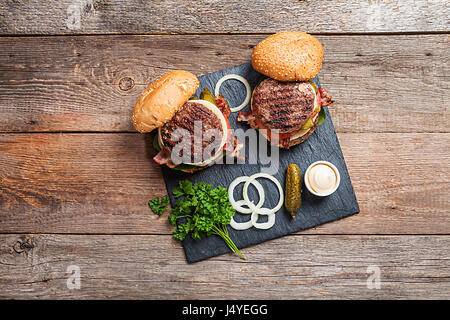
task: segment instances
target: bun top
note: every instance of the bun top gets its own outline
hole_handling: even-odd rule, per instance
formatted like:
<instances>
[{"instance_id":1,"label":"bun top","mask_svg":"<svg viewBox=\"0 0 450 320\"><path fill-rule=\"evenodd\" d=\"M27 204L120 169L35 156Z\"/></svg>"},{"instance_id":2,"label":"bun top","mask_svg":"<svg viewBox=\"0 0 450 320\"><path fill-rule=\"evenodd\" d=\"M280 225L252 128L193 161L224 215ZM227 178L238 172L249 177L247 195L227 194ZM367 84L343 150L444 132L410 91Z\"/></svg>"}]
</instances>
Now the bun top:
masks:
<instances>
[{"instance_id":1,"label":"bun top","mask_svg":"<svg viewBox=\"0 0 450 320\"><path fill-rule=\"evenodd\" d=\"M270 36L262 41L254 48L252 56L252 65L255 70L271 78L281 81L306 81L315 77L321 69L324 53L323 45L314 37L304 32L281 32Z\"/></svg>"},{"instance_id":2,"label":"bun top","mask_svg":"<svg viewBox=\"0 0 450 320\"><path fill-rule=\"evenodd\" d=\"M151 83L149 87L142 93L133 110L132 117L132 122L135 128L142 133L149 132L157 128L162 126L171 119L174 115L195 92L199 86L199 81L196 76L189 72L181 70L174 70L164 75L155 81Z\"/></svg>"}]
</instances>

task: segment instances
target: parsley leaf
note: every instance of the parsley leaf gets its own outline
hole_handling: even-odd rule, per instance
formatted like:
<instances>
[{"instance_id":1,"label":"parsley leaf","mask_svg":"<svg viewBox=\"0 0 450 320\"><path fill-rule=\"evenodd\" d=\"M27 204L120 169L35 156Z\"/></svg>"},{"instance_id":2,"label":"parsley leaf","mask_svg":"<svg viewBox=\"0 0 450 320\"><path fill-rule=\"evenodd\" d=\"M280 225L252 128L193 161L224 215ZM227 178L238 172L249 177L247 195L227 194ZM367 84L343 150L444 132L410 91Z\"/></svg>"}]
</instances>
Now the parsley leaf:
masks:
<instances>
[{"instance_id":1,"label":"parsley leaf","mask_svg":"<svg viewBox=\"0 0 450 320\"><path fill-rule=\"evenodd\" d=\"M161 201L160 202L159 197L156 197L148 201L148 203L152 211L159 216L161 216L164 212L168 205L168 200L169 200L167 195L161 197Z\"/></svg>"},{"instance_id":2,"label":"parsley leaf","mask_svg":"<svg viewBox=\"0 0 450 320\"><path fill-rule=\"evenodd\" d=\"M172 192L176 199L177 198L178 198L184 195L184 193L180 187L178 186L176 187L172 190Z\"/></svg>"},{"instance_id":3,"label":"parsley leaf","mask_svg":"<svg viewBox=\"0 0 450 320\"><path fill-rule=\"evenodd\" d=\"M191 182L187 180L183 180L179 182L179 186L182 191L186 194L188 195L192 195L194 194L194 190L193 187L192 182Z\"/></svg>"}]
</instances>

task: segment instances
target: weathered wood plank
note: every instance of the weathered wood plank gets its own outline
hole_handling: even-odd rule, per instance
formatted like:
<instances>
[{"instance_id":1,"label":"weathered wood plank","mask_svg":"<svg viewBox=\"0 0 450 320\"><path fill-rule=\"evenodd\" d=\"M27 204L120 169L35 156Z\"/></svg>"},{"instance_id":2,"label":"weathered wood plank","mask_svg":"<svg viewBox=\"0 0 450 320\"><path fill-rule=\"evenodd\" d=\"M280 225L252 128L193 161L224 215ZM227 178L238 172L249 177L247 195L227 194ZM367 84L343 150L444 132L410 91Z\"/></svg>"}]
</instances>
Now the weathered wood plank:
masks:
<instances>
[{"instance_id":1,"label":"weathered wood plank","mask_svg":"<svg viewBox=\"0 0 450 320\"><path fill-rule=\"evenodd\" d=\"M159 167L150 159L154 154L149 136L131 133L111 134L83 134L35 133L31 134L0 134L0 229L4 233L88 233L167 234L172 231L165 216L159 218L153 214L147 206L147 200L166 193ZM307 231L311 233L328 234L450 234L450 201L448 194L450 183L450 134L445 133L433 134L375 134L343 133L338 135L361 210L360 214Z\"/></svg>"},{"instance_id":2,"label":"weathered wood plank","mask_svg":"<svg viewBox=\"0 0 450 320\"><path fill-rule=\"evenodd\" d=\"M335 33L356 32L408 32L445 31L449 29L449 8L445 5L445 1L429 0L388 1L384 0L344 1L327 1L261 0L246 2L236 0L216 1L182 1L178 0L148 1L133 0L129 1L60 0L42 1L36 0L26 1L8 0L2 2L0 9L0 34L63 34L80 33L87 34L110 33L207 33L215 32L230 33L251 33L298 29L318 33L329 32Z\"/></svg>"},{"instance_id":3,"label":"weathered wood plank","mask_svg":"<svg viewBox=\"0 0 450 320\"><path fill-rule=\"evenodd\" d=\"M134 131L130 121L131 111L140 94L151 81L169 70L179 68L186 69L200 75L249 61L252 49L266 35L210 35L190 36L113 36L0 38L0 131ZM326 49L325 61L320 76L321 84L330 90L337 102L331 109L337 132L449 132L450 122L447 103L450 99L450 58L449 35L417 35L407 36L319 36Z\"/></svg>"},{"instance_id":4,"label":"weathered wood plank","mask_svg":"<svg viewBox=\"0 0 450 320\"><path fill-rule=\"evenodd\" d=\"M130 299L137 298L160 299L293 299L415 299L448 299L450 291L450 236L330 236L294 235L274 240L242 250L248 261L243 261L233 254L227 254L194 264L186 264L181 245L169 235L132 236L118 235L112 236L104 235L0 235L0 298L29 299L42 298L61 299ZM80 268L80 289L68 290L67 285L67 268L73 264ZM368 289L367 278L374 273L374 266L380 269L380 289Z\"/></svg>"}]
</instances>

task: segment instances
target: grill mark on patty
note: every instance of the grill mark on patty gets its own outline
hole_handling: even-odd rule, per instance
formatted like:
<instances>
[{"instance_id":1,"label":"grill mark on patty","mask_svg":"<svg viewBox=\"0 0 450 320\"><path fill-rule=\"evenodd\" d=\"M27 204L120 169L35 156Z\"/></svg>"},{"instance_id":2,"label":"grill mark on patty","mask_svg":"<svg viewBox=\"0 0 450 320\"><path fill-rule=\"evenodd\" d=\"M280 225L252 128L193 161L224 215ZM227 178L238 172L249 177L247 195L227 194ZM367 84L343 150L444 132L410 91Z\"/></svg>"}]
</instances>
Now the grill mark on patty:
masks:
<instances>
[{"instance_id":1,"label":"grill mark on patty","mask_svg":"<svg viewBox=\"0 0 450 320\"><path fill-rule=\"evenodd\" d=\"M196 104L188 107L191 109L190 112L185 112L183 113L184 117L177 117L173 120L175 125L176 125L180 128L186 129L189 133L193 134L194 132L195 122L198 121L204 121L202 120L210 116L211 112L201 105L200 104Z\"/></svg>"},{"instance_id":2,"label":"grill mark on patty","mask_svg":"<svg viewBox=\"0 0 450 320\"><path fill-rule=\"evenodd\" d=\"M267 123L272 124L276 124L286 122L288 119L288 117L281 117L277 118L272 118L271 120L267 121Z\"/></svg>"},{"instance_id":3,"label":"grill mark on patty","mask_svg":"<svg viewBox=\"0 0 450 320\"><path fill-rule=\"evenodd\" d=\"M171 152L176 145L189 143L191 147L191 163L199 159L203 160L203 153L206 147L209 147L208 150L213 150L213 154L216 153L221 142L223 133L220 120L213 112L202 105L202 104L194 102L186 102L183 106L174 116L171 120L164 125L161 130L161 136L164 146L168 148ZM201 144L201 150L196 150L194 143L194 137L195 125L200 125L201 123L202 135L200 140ZM178 129L184 129L189 133L191 138L190 141L183 141L183 137L175 131ZM217 136L208 137L206 134L208 130L216 130ZM183 156L182 149L177 156Z\"/></svg>"},{"instance_id":4,"label":"grill mark on patty","mask_svg":"<svg viewBox=\"0 0 450 320\"><path fill-rule=\"evenodd\" d=\"M292 102L283 102L285 103L273 104L268 104L269 110L275 112L281 109L291 112L294 110L294 112L299 110L306 111L310 111L312 110L312 106L311 105L307 105L300 108L299 107L298 103Z\"/></svg>"},{"instance_id":5,"label":"grill mark on patty","mask_svg":"<svg viewBox=\"0 0 450 320\"><path fill-rule=\"evenodd\" d=\"M290 114L290 111L285 109L280 109L282 110L271 110L271 116L275 117L279 116L286 115Z\"/></svg>"},{"instance_id":6,"label":"grill mark on patty","mask_svg":"<svg viewBox=\"0 0 450 320\"><path fill-rule=\"evenodd\" d=\"M299 128L313 115L315 93L311 86L307 83L291 82L287 83L278 81L271 79L265 79L254 91L252 103L252 111L257 117L263 125L270 129L278 129L282 132L290 131L293 129Z\"/></svg>"},{"instance_id":7,"label":"grill mark on patty","mask_svg":"<svg viewBox=\"0 0 450 320\"><path fill-rule=\"evenodd\" d=\"M276 95L271 96L267 96L255 94L254 98L253 99L254 101L258 101L258 103L268 103L272 105L284 104L288 104L294 102L296 98L296 95L292 94L288 94L284 96L274 96Z\"/></svg>"}]
</instances>

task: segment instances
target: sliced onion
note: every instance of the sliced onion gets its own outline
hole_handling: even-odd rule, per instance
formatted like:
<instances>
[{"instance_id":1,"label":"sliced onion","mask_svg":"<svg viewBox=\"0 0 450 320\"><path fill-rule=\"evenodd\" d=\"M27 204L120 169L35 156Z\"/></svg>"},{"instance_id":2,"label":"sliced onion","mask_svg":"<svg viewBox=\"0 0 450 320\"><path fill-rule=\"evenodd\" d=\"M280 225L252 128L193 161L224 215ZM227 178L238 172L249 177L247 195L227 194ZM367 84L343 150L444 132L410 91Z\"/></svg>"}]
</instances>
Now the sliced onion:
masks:
<instances>
[{"instance_id":1,"label":"sliced onion","mask_svg":"<svg viewBox=\"0 0 450 320\"><path fill-rule=\"evenodd\" d=\"M230 223L231 227L237 230L245 230L250 228L253 226L259 229L269 229L275 224L275 214L282 206L284 199L283 190L279 181L274 177L266 173L256 173L249 177L247 176L242 176L237 178L232 181L228 188L229 200L233 208L238 212L245 214L251 214L250 220L245 222L236 222L232 216ZM270 180L275 183L279 191L279 197L280 195L279 203L272 209L261 207L264 203L265 199L264 187L256 180L258 178L265 178ZM253 184L257 189L259 196L259 200L257 204L249 200L248 193L248 185ZM244 199L236 201L234 198L233 193L236 186L245 181L243 192ZM259 215L268 215L268 222L260 223L257 222ZM244 208L246 206L249 208Z\"/></svg>"},{"instance_id":2,"label":"sliced onion","mask_svg":"<svg viewBox=\"0 0 450 320\"><path fill-rule=\"evenodd\" d=\"M234 215L231 219L230 224L231 227L236 230L245 230L251 228L253 225L252 221L250 218L248 221L244 222L236 222L234 219ZM246 205L244 200L240 200L235 202L238 204L239 205Z\"/></svg>"},{"instance_id":3,"label":"sliced onion","mask_svg":"<svg viewBox=\"0 0 450 320\"><path fill-rule=\"evenodd\" d=\"M279 201L277 205L273 208L271 209L267 209L269 213L270 214L274 213L281 209L284 200L284 196L282 187L280 183L275 177L270 175L266 173L256 173L249 177L247 181L245 182L243 190L243 197L246 202L247 206L252 210L250 211L254 211L260 208L261 207L256 206L251 202L249 201L248 192L248 186L258 178L265 178L271 180L277 186L279 193Z\"/></svg>"},{"instance_id":4,"label":"sliced onion","mask_svg":"<svg viewBox=\"0 0 450 320\"><path fill-rule=\"evenodd\" d=\"M268 229L272 227L274 225L275 221L275 215L270 209L266 208L260 208L258 209L252 213L251 218L251 222L254 227L258 229ZM259 217L259 215L267 215L268 217L268 221L262 223L258 223L257 221Z\"/></svg>"},{"instance_id":5,"label":"sliced onion","mask_svg":"<svg viewBox=\"0 0 450 320\"><path fill-rule=\"evenodd\" d=\"M245 222L236 222L234 219L234 217L232 217L230 223L230 225L233 229L241 231L242 230L246 230L254 226L253 225L251 218L249 221Z\"/></svg>"},{"instance_id":6,"label":"sliced onion","mask_svg":"<svg viewBox=\"0 0 450 320\"><path fill-rule=\"evenodd\" d=\"M243 182L247 182L250 177L246 176L241 176L232 181L228 188L229 201L234 209L240 213L247 214L251 214L253 211L248 204L248 200L242 200L236 201L233 194L235 187L239 184ZM255 180L251 182L256 187L259 196L259 200L256 206L251 202L252 205L256 208L260 208L264 204L265 198L264 188L262 186L258 181ZM250 208L243 208L243 204L249 207Z\"/></svg>"},{"instance_id":7,"label":"sliced onion","mask_svg":"<svg viewBox=\"0 0 450 320\"><path fill-rule=\"evenodd\" d=\"M239 81L243 83L246 88L246 97L243 103L240 105L236 107L232 108L230 106L230 111L232 112L236 112L241 110L249 103L251 95L251 89L249 84L247 80L241 76L236 74L229 74L224 76L220 79L218 81L215 88L215 96L218 96L220 92L220 87L224 81L231 80L229 79L234 79Z\"/></svg>"}]
</instances>

